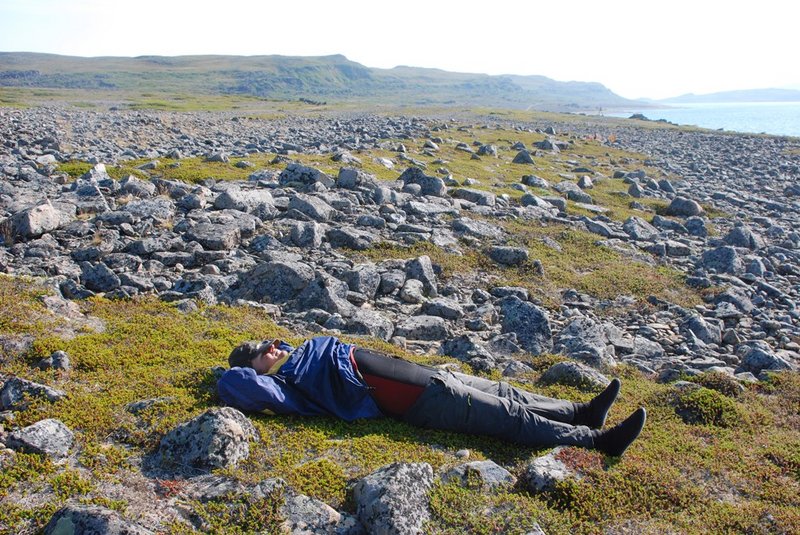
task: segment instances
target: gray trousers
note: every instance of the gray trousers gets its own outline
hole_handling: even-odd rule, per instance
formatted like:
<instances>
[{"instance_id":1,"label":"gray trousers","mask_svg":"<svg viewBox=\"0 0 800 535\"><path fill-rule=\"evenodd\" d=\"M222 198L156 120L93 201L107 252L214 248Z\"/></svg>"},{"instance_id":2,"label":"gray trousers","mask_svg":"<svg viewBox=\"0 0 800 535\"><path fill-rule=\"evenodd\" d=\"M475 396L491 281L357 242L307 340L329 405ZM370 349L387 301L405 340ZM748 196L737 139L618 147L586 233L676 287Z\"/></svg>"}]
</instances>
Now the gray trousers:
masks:
<instances>
[{"instance_id":1,"label":"gray trousers","mask_svg":"<svg viewBox=\"0 0 800 535\"><path fill-rule=\"evenodd\" d=\"M504 382L497 382L464 374L442 371L433 375L430 383L404 417L409 424L423 427L496 437L523 445L538 446L573 445L590 448L594 445L591 428L584 426L574 426L570 424L574 417L575 406L572 402L544 397L514 387Z\"/></svg>"}]
</instances>

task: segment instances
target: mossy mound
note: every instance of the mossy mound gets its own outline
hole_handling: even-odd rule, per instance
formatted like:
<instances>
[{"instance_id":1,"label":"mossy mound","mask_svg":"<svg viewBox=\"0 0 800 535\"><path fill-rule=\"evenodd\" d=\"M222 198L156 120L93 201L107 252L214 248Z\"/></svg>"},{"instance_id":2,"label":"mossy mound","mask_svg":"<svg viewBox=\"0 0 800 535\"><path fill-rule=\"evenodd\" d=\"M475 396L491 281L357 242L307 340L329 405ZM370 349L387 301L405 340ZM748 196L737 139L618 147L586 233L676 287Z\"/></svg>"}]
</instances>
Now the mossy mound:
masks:
<instances>
[{"instance_id":1,"label":"mossy mound","mask_svg":"<svg viewBox=\"0 0 800 535\"><path fill-rule=\"evenodd\" d=\"M723 394L709 388L701 387L692 390L679 393L675 403L675 411L687 424L711 425L723 427L732 427L741 421L739 409L734 402Z\"/></svg>"}]
</instances>

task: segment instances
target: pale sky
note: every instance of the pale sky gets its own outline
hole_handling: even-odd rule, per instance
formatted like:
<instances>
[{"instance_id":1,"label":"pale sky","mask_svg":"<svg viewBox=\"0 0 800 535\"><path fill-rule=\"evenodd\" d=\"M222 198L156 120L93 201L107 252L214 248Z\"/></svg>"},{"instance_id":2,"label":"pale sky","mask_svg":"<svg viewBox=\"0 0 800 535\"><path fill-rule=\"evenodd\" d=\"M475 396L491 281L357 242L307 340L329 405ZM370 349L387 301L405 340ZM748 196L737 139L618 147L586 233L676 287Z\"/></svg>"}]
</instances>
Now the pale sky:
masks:
<instances>
[{"instance_id":1,"label":"pale sky","mask_svg":"<svg viewBox=\"0 0 800 535\"><path fill-rule=\"evenodd\" d=\"M367 66L389 68L399 65L440 68L451 71L496 74L544 75L555 79L599 82L626 98L663 98L684 94L773 87L800 87L799 37L800 5L791 0L669 0L471 1L403 0L399 1L297 0L282 2L231 0L218 1L194 0L0 0L0 51L28 51L84 56L120 56L209 54L244 55L328 55L338 53Z\"/></svg>"}]
</instances>

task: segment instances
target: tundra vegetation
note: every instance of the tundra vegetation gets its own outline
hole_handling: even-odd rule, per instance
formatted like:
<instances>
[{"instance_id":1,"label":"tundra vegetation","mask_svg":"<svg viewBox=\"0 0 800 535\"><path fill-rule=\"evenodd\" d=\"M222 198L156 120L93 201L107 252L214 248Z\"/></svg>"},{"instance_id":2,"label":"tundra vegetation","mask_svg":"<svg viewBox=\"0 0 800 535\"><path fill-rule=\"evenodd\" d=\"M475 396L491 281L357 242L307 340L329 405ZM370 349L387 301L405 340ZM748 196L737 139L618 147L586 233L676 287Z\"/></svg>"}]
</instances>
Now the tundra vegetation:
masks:
<instances>
[{"instance_id":1,"label":"tundra vegetation","mask_svg":"<svg viewBox=\"0 0 800 535\"><path fill-rule=\"evenodd\" d=\"M563 482L538 495L520 486L488 492L478 484L436 483L430 493L432 517L424 529L428 533L526 533L537 523L548 534L589 533L800 533L800 374L785 371L739 389L715 373L683 378L701 387L676 397L674 385L656 381L624 363L613 372L623 379L621 395L610 416L611 426L641 405L648 408L648 423L641 437L622 459L609 459L594 451L567 448L558 455L564 463L584 474L582 479ZM188 313L148 295L122 301L96 297L77 302L83 314L101 319L104 329L67 329L69 321L49 313L41 301L51 290L36 280L0 276L0 337L33 337L31 348L20 354L0 353L0 375L17 376L65 390L67 397L53 404L32 398L24 410L13 412L13 426L25 426L47 418L58 418L76 433L77 453L69 462L55 462L43 455L20 453L0 457L0 532L36 532L68 500L100 505L125 513L132 505L118 489L145 485L140 468L167 431L217 404L213 367L224 365L231 348L245 340L278 337L298 344L302 339L278 325L260 308L203 305ZM220 474L248 484L279 476L298 492L319 499L341 511L353 512L352 482L391 462L427 462L437 471L463 462L455 453L470 449L470 460L492 459L519 476L530 458L546 452L491 439L416 428L391 419L347 423L323 417L248 415L262 438L238 467L217 470ZM547 307L556 307L558 293L569 287L603 300L632 296L629 307L647 310L651 296L689 307L703 303L704 292L687 286L682 273L670 267L636 262L619 251L597 243L599 236L557 224L532 224L509 219L495 222L511 235L509 244L527 248L544 270L537 274L530 263L508 267L490 261L479 244L464 244L464 254L455 255L426 241L403 247L386 243L346 253L357 259L430 257L445 282L451 278L473 280L476 288L504 285L524 286ZM518 198L519 167L503 159L470 159L470 154L454 149L455 142L493 144L521 141L528 146L545 138L541 133L466 127L447 134L454 140L432 155L414 154L433 172L442 165L459 178L474 178L474 188ZM237 496L233 505L182 499L183 480L151 480L153 500L180 500L214 533L275 532L282 521L278 501ZM646 156L610 147L595 140L561 135L569 149L537 156L537 175L552 182L579 166L602 171L647 169ZM252 169L237 167L238 158L226 163L188 157L180 160L160 159L154 169L140 168L151 160L132 159L107 167L111 177L157 177L197 184L207 180L245 180ZM635 214L650 220L666 208L664 200L641 199L643 209L631 210L627 183L607 178L596 181L591 195L610 220L622 221ZM522 356L531 369L510 382L555 397L587 402L595 393L575 386L539 384L538 377L563 355ZM412 353L383 341L344 336L346 340L423 363L436 364L456 362L447 356ZM364 169L384 181L396 180L399 171L386 169L375 160L397 156L386 150L355 153ZM65 350L73 363L70 372L38 369L37 363L57 350ZM341 165L324 155L291 154L290 159L333 174ZM254 166L279 172L287 165L270 153L246 157ZM93 167L86 161L60 163L61 172L75 179ZM163 400L134 415L125 409L130 402L156 398ZM16 105L21 93L1 89L0 102ZM173 105L142 97L141 106L156 110ZM186 524L175 522L163 527L170 534L190 531ZM569 204L568 214L588 214L587 208ZM707 206L711 221L728 216ZM206 109L232 104L205 100ZM421 143L397 138L393 143Z\"/></svg>"}]
</instances>

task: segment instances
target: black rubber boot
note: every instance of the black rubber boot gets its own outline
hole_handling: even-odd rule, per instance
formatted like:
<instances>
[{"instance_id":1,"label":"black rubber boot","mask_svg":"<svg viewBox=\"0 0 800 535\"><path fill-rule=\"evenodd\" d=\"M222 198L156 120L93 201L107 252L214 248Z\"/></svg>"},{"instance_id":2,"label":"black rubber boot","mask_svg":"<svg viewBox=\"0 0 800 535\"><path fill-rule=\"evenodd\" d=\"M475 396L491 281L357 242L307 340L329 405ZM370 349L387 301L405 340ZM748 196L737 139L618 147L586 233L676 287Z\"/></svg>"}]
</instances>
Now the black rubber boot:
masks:
<instances>
[{"instance_id":1,"label":"black rubber boot","mask_svg":"<svg viewBox=\"0 0 800 535\"><path fill-rule=\"evenodd\" d=\"M575 425L584 425L594 429L600 429L605 424L607 413L619 394L621 384L619 379L614 378L604 390L588 403L577 403L575 415L572 424Z\"/></svg>"},{"instance_id":2,"label":"black rubber boot","mask_svg":"<svg viewBox=\"0 0 800 535\"><path fill-rule=\"evenodd\" d=\"M594 431L594 448L610 456L618 456L622 455L635 439L639 436L646 422L646 412L644 408L640 407L634 413L621 423L605 431Z\"/></svg>"}]
</instances>

